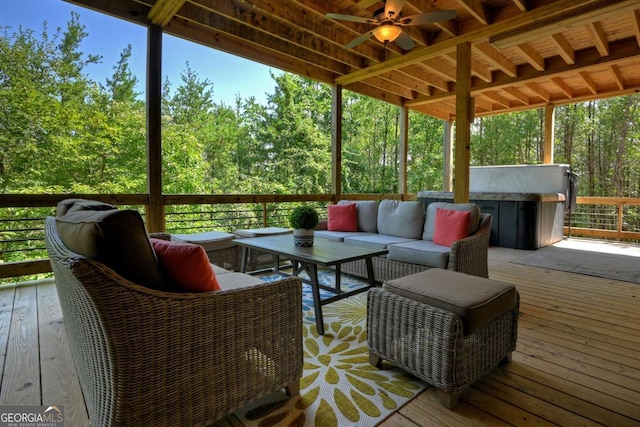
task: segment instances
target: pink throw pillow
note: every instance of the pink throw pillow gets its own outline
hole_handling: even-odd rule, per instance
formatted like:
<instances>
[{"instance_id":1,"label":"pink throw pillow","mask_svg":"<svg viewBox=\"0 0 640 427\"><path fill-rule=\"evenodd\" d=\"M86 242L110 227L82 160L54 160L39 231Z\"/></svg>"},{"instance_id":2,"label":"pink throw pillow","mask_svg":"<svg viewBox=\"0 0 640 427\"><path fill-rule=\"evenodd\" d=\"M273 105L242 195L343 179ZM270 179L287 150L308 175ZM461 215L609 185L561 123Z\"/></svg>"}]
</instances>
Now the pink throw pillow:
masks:
<instances>
[{"instance_id":1,"label":"pink throw pillow","mask_svg":"<svg viewBox=\"0 0 640 427\"><path fill-rule=\"evenodd\" d=\"M436 213L433 241L436 244L446 246L451 246L453 242L459 240L468 236L469 225L470 221L471 213L470 211L461 211L437 208Z\"/></svg>"},{"instance_id":2,"label":"pink throw pillow","mask_svg":"<svg viewBox=\"0 0 640 427\"><path fill-rule=\"evenodd\" d=\"M327 227L329 231L342 231L353 232L357 231L356 203L351 203L350 204L334 205L328 205L328 223Z\"/></svg>"},{"instance_id":3,"label":"pink throw pillow","mask_svg":"<svg viewBox=\"0 0 640 427\"><path fill-rule=\"evenodd\" d=\"M157 256L161 268L166 278L180 288L190 292L206 292L211 291L222 290L210 263L205 250L201 246L189 243L173 242L160 239L150 238L152 244Z\"/></svg>"}]
</instances>

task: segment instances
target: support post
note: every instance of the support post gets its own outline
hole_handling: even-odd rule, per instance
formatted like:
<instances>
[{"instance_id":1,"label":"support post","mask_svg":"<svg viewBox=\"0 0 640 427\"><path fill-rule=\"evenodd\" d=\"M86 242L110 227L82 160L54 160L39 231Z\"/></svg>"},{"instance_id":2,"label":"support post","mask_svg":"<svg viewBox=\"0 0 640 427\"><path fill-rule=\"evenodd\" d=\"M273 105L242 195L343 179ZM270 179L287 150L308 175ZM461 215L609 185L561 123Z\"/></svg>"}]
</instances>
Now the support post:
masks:
<instances>
[{"instance_id":1,"label":"support post","mask_svg":"<svg viewBox=\"0 0 640 427\"><path fill-rule=\"evenodd\" d=\"M146 215L146 227L151 232L165 231L164 212L164 207L162 203L162 159L161 126L162 78L162 27L151 24L148 29L147 50L146 106L147 112L147 189L149 198Z\"/></svg>"},{"instance_id":2,"label":"support post","mask_svg":"<svg viewBox=\"0 0 640 427\"><path fill-rule=\"evenodd\" d=\"M555 104L548 104L545 106L544 133L543 162L543 164L554 164L554 138L555 116Z\"/></svg>"},{"instance_id":3,"label":"support post","mask_svg":"<svg viewBox=\"0 0 640 427\"><path fill-rule=\"evenodd\" d=\"M450 192L454 191L453 190L453 129L454 129L452 120L443 121L444 125L443 144L444 155L443 156L443 191Z\"/></svg>"},{"instance_id":4,"label":"support post","mask_svg":"<svg viewBox=\"0 0 640 427\"><path fill-rule=\"evenodd\" d=\"M454 187L454 203L464 203L469 201L469 177L470 155L470 137L474 103L471 97L471 45L468 41L457 45L456 56L457 61L456 76L456 131L455 154Z\"/></svg>"},{"instance_id":5,"label":"support post","mask_svg":"<svg viewBox=\"0 0 640 427\"><path fill-rule=\"evenodd\" d=\"M400 107L399 140L399 187L398 191L402 195L402 199L406 200L408 196L408 182L407 178L408 172L408 139L409 117L409 109L405 105Z\"/></svg>"},{"instance_id":6,"label":"support post","mask_svg":"<svg viewBox=\"0 0 640 427\"><path fill-rule=\"evenodd\" d=\"M333 85L332 90L332 108L331 112L332 126L332 184L332 193L334 196L334 203L336 203L340 200L341 196L342 164L342 117L343 113L342 104L342 85Z\"/></svg>"}]
</instances>

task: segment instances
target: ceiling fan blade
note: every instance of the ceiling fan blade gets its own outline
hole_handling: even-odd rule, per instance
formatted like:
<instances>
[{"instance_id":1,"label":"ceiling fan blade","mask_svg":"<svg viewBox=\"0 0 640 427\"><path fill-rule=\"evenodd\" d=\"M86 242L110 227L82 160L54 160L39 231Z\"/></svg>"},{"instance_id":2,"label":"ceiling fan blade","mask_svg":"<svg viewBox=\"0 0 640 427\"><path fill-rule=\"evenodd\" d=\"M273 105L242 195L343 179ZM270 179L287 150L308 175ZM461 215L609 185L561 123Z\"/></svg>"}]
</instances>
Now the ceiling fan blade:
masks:
<instances>
[{"instance_id":1,"label":"ceiling fan blade","mask_svg":"<svg viewBox=\"0 0 640 427\"><path fill-rule=\"evenodd\" d=\"M386 0L385 4L384 13L385 18L396 20L400 15L400 13L405 3L405 0Z\"/></svg>"},{"instance_id":2,"label":"ceiling fan blade","mask_svg":"<svg viewBox=\"0 0 640 427\"><path fill-rule=\"evenodd\" d=\"M395 44L404 50L411 50L414 46L415 48L415 43L411 37L403 31L397 38L394 42Z\"/></svg>"},{"instance_id":3,"label":"ceiling fan blade","mask_svg":"<svg viewBox=\"0 0 640 427\"><path fill-rule=\"evenodd\" d=\"M331 13L327 13L325 16L328 18L346 21L362 23L377 24L377 21L370 18L366 18L358 16L342 14Z\"/></svg>"},{"instance_id":4,"label":"ceiling fan blade","mask_svg":"<svg viewBox=\"0 0 640 427\"><path fill-rule=\"evenodd\" d=\"M398 24L403 26L414 25L420 25L429 24L442 21L453 19L456 17L456 10L443 10L439 11L427 12L406 17L404 17L398 21Z\"/></svg>"},{"instance_id":5,"label":"ceiling fan blade","mask_svg":"<svg viewBox=\"0 0 640 427\"><path fill-rule=\"evenodd\" d=\"M373 35L373 31L368 31L370 32L365 33L358 37L354 39L343 47L346 49L350 49L368 40Z\"/></svg>"}]
</instances>

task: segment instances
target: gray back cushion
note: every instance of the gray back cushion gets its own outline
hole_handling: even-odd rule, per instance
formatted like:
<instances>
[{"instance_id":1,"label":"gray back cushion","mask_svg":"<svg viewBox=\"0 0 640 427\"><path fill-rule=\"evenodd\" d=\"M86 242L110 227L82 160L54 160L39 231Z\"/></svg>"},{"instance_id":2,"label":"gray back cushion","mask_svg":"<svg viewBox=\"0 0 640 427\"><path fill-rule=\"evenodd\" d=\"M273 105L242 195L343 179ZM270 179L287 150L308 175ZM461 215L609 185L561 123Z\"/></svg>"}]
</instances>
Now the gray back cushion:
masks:
<instances>
[{"instance_id":1,"label":"gray back cushion","mask_svg":"<svg viewBox=\"0 0 640 427\"><path fill-rule=\"evenodd\" d=\"M358 231L362 232L377 233L378 203L377 201L373 200L351 201L347 200L342 200L338 202L339 205L346 204L355 203L356 205L357 227Z\"/></svg>"},{"instance_id":2,"label":"gray back cushion","mask_svg":"<svg viewBox=\"0 0 640 427\"><path fill-rule=\"evenodd\" d=\"M157 259L151 244L140 213L133 210L113 210L97 211L89 210L79 210L56 218L56 228L60 237L68 249L78 254L104 263L126 279L143 286L164 291L165 286Z\"/></svg>"},{"instance_id":3,"label":"gray back cushion","mask_svg":"<svg viewBox=\"0 0 640 427\"><path fill-rule=\"evenodd\" d=\"M422 239L432 241L434 233L436 213L438 208L443 209L462 211L470 211L471 213L468 236L475 233L478 227L481 213L478 205L474 203L457 203L433 202L428 205L426 212L426 219L424 223L424 229L422 235Z\"/></svg>"},{"instance_id":4,"label":"gray back cushion","mask_svg":"<svg viewBox=\"0 0 640 427\"><path fill-rule=\"evenodd\" d=\"M416 201L406 201L384 200L380 202L378 213L378 218L377 223L378 233L392 236L416 239L420 239L423 230L425 213L423 203Z\"/></svg>"}]
</instances>

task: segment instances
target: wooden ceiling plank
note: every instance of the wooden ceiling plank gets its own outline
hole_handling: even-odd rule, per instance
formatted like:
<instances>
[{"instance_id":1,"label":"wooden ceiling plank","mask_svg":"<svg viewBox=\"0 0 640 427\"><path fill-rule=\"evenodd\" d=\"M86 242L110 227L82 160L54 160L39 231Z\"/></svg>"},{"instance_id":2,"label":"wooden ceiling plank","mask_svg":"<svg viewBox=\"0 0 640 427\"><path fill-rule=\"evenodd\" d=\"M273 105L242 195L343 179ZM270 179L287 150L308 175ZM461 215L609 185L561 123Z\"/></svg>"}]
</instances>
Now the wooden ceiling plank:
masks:
<instances>
[{"instance_id":1,"label":"wooden ceiling plank","mask_svg":"<svg viewBox=\"0 0 640 427\"><path fill-rule=\"evenodd\" d=\"M624 80L622 76L619 71L618 67L614 64L613 64L609 66L609 69L612 75L617 86L620 90L624 90L625 88Z\"/></svg>"},{"instance_id":2,"label":"wooden ceiling plank","mask_svg":"<svg viewBox=\"0 0 640 427\"><path fill-rule=\"evenodd\" d=\"M586 85L593 94L597 94L598 93L598 89L596 84L589 74L585 71L582 71L578 73L581 78Z\"/></svg>"},{"instance_id":3,"label":"wooden ceiling plank","mask_svg":"<svg viewBox=\"0 0 640 427\"><path fill-rule=\"evenodd\" d=\"M573 97L573 93L572 89L568 86L562 78L558 77L552 77L551 80L560 90L567 98L571 98Z\"/></svg>"},{"instance_id":4,"label":"wooden ceiling plank","mask_svg":"<svg viewBox=\"0 0 640 427\"><path fill-rule=\"evenodd\" d=\"M151 7L147 5L130 2L117 2L106 0L65 0L69 3L76 5L121 19L143 25L149 25L148 14Z\"/></svg>"},{"instance_id":5,"label":"wooden ceiling plank","mask_svg":"<svg viewBox=\"0 0 640 427\"><path fill-rule=\"evenodd\" d=\"M530 98L525 94L519 90L514 87L507 87L503 90L508 93L522 103L528 105L530 102Z\"/></svg>"},{"instance_id":6,"label":"wooden ceiling plank","mask_svg":"<svg viewBox=\"0 0 640 427\"><path fill-rule=\"evenodd\" d=\"M588 5L603 7L602 1L592 0L557 0L532 10L468 32L451 39L446 40L427 47L413 50L401 57L396 58L338 77L335 83L345 86L351 83L376 75L429 59L453 51L460 42L474 42L478 40L487 39L495 35L517 30L534 22L540 22L543 18L554 17L560 15L565 16L567 11L571 12L580 6ZM606 4L620 4L621 0L609 0Z\"/></svg>"},{"instance_id":7,"label":"wooden ceiling plank","mask_svg":"<svg viewBox=\"0 0 640 427\"><path fill-rule=\"evenodd\" d=\"M632 19L632 23L636 39L639 46L640 46L640 10L634 10L633 12Z\"/></svg>"},{"instance_id":8,"label":"wooden ceiling plank","mask_svg":"<svg viewBox=\"0 0 640 427\"><path fill-rule=\"evenodd\" d=\"M324 38L320 38L302 27L294 26L280 19L270 19L270 15L265 15L261 9L255 8L250 10L239 6L236 2L216 1L212 2L189 3L180 11L179 16L203 25L208 25L212 26L224 19L239 23L242 27L235 27L234 34L238 35L244 32L251 35L252 40L259 44L260 38L264 38L268 48L275 43L282 44L280 48L285 52L288 50L295 51L294 56L304 51L311 53L303 55L313 63L320 62L322 57L331 62L340 62L345 65L357 68L366 65L351 51L346 50L341 46ZM227 27L232 25L227 23ZM289 49L285 49L288 45Z\"/></svg>"},{"instance_id":9,"label":"wooden ceiling plank","mask_svg":"<svg viewBox=\"0 0 640 427\"><path fill-rule=\"evenodd\" d=\"M489 16L483 4L478 0L457 0L458 4L459 4L471 14L477 20L484 25L488 25L490 22Z\"/></svg>"},{"instance_id":10,"label":"wooden ceiling plank","mask_svg":"<svg viewBox=\"0 0 640 427\"><path fill-rule=\"evenodd\" d=\"M525 85L548 103L551 99L551 97L549 93L538 84L534 82L527 82L529 83L525 83Z\"/></svg>"},{"instance_id":11,"label":"wooden ceiling plank","mask_svg":"<svg viewBox=\"0 0 640 427\"><path fill-rule=\"evenodd\" d=\"M576 2L562 11L552 16L543 16L538 19L516 29L504 31L491 37L489 42L496 48L503 49L515 46L529 41L561 32L567 29L585 26L590 22L600 21L610 16L638 9L637 0L598 0L594 1ZM541 10L544 6L533 10ZM528 15L531 11L522 15Z\"/></svg>"},{"instance_id":12,"label":"wooden ceiling plank","mask_svg":"<svg viewBox=\"0 0 640 427\"><path fill-rule=\"evenodd\" d=\"M540 71L544 71L545 68L544 59L535 49L533 49L529 43L522 43L524 44L517 45L516 48L523 59L533 66L536 70Z\"/></svg>"},{"instance_id":13,"label":"wooden ceiling plank","mask_svg":"<svg viewBox=\"0 0 640 427\"><path fill-rule=\"evenodd\" d=\"M596 22L592 22L587 25L588 32L589 32L593 40L596 47L602 56L607 56L609 53L609 44L608 40L601 23L597 21Z\"/></svg>"},{"instance_id":14,"label":"wooden ceiling plank","mask_svg":"<svg viewBox=\"0 0 640 427\"><path fill-rule=\"evenodd\" d=\"M494 64L502 71L506 74L511 77L517 77L517 72L515 64L489 44L487 41L473 44L474 51L479 54L487 60Z\"/></svg>"},{"instance_id":15,"label":"wooden ceiling plank","mask_svg":"<svg viewBox=\"0 0 640 427\"><path fill-rule=\"evenodd\" d=\"M549 38L559 55L564 59L567 64L575 64L575 52L567 40L562 33L557 33L550 36Z\"/></svg>"},{"instance_id":16,"label":"wooden ceiling plank","mask_svg":"<svg viewBox=\"0 0 640 427\"><path fill-rule=\"evenodd\" d=\"M178 11L184 4L187 0L158 0L151 8L149 12L148 17L151 22L156 25L163 26L167 25L168 23Z\"/></svg>"}]
</instances>

